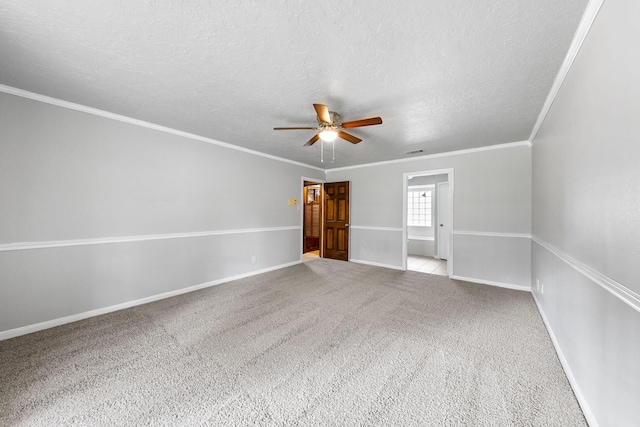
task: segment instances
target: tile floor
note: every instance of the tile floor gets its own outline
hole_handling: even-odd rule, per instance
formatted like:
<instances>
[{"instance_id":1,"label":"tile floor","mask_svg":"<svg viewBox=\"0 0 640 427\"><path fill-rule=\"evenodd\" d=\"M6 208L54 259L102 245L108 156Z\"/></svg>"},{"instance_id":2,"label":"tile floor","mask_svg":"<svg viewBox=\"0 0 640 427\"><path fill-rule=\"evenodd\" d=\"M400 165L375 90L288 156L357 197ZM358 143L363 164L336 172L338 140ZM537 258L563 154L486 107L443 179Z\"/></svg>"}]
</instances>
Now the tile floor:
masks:
<instances>
[{"instance_id":1,"label":"tile floor","mask_svg":"<svg viewBox=\"0 0 640 427\"><path fill-rule=\"evenodd\" d=\"M447 276L448 275L447 268L447 261L445 260L436 259L432 257L409 255L407 259L407 270L422 272L431 274Z\"/></svg>"}]
</instances>

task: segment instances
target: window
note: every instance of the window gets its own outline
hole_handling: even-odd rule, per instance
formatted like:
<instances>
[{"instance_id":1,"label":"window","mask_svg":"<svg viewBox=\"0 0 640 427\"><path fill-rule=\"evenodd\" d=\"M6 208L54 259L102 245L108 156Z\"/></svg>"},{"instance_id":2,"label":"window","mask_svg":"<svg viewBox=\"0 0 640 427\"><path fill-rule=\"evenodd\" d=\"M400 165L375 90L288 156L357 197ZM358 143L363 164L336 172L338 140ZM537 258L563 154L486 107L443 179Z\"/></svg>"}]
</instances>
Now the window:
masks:
<instances>
[{"instance_id":1,"label":"window","mask_svg":"<svg viewBox=\"0 0 640 427\"><path fill-rule=\"evenodd\" d=\"M408 208L407 210L408 216L407 226L415 226L432 227L432 200L433 186L422 186L420 187L409 187L407 201L408 199Z\"/></svg>"}]
</instances>

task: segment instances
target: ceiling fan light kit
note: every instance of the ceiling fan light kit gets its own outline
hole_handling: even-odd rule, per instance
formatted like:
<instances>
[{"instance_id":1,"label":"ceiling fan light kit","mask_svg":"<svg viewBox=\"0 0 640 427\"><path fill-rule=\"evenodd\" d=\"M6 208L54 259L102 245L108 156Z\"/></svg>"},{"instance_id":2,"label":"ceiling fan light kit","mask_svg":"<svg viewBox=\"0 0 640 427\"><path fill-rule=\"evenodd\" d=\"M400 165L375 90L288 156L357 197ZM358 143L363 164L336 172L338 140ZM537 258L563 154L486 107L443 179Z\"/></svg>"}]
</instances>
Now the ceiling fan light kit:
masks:
<instances>
[{"instance_id":1,"label":"ceiling fan light kit","mask_svg":"<svg viewBox=\"0 0 640 427\"><path fill-rule=\"evenodd\" d=\"M336 131L332 129L325 129L321 131L320 131L318 135L325 142L332 142L336 139L338 135L337 131Z\"/></svg>"},{"instance_id":2,"label":"ceiling fan light kit","mask_svg":"<svg viewBox=\"0 0 640 427\"><path fill-rule=\"evenodd\" d=\"M315 110L317 115L318 127L277 127L273 130L316 130L317 132L304 146L311 146L320 139L321 141L321 161L323 162L324 141L333 143L334 161L335 159L335 141L338 137L354 144L361 142L361 139L344 131L343 129L349 129L358 127L382 124L382 119L379 117L364 119L341 123L339 114L329 110L327 106L323 104L313 104Z\"/></svg>"}]
</instances>

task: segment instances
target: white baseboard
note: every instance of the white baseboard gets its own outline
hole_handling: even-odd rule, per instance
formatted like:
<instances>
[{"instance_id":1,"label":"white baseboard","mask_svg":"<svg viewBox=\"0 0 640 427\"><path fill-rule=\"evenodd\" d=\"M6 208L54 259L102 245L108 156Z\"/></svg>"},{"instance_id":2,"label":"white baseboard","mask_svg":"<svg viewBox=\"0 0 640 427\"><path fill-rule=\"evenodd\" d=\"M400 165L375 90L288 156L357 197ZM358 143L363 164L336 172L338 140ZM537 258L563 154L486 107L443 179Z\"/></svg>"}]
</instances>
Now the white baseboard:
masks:
<instances>
[{"instance_id":1,"label":"white baseboard","mask_svg":"<svg viewBox=\"0 0 640 427\"><path fill-rule=\"evenodd\" d=\"M136 306L180 295L186 293L232 281L300 264L300 260L294 262L283 264L268 268L208 282L172 291L114 305L72 315L39 323L4 331L0 331L0 341L70 323L89 318Z\"/></svg>"},{"instance_id":2,"label":"white baseboard","mask_svg":"<svg viewBox=\"0 0 640 427\"><path fill-rule=\"evenodd\" d=\"M449 277L452 279L482 284L504 288L529 292L531 291L531 287L529 286L504 283L473 278L457 276L453 275Z\"/></svg>"},{"instance_id":3,"label":"white baseboard","mask_svg":"<svg viewBox=\"0 0 640 427\"><path fill-rule=\"evenodd\" d=\"M550 337L561 364L575 395L577 400L590 427L598 427L598 423L585 398L572 372L567 360L562 351L560 346L540 304L535 293L532 293L533 298L545 326Z\"/></svg>"},{"instance_id":4,"label":"white baseboard","mask_svg":"<svg viewBox=\"0 0 640 427\"><path fill-rule=\"evenodd\" d=\"M385 264L368 261L354 259L350 259L349 262L380 267L387 268L404 271L405 269L401 266Z\"/></svg>"}]
</instances>

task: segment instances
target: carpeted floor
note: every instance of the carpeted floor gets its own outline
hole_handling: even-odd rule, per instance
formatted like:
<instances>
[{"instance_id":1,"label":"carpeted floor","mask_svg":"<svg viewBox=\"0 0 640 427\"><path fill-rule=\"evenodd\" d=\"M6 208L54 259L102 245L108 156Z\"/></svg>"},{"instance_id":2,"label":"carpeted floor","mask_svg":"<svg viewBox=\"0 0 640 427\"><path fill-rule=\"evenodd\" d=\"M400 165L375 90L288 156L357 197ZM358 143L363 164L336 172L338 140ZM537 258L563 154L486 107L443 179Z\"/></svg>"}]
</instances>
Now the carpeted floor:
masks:
<instances>
[{"instance_id":1,"label":"carpeted floor","mask_svg":"<svg viewBox=\"0 0 640 427\"><path fill-rule=\"evenodd\" d=\"M578 426L586 424L529 293L450 280L444 277L322 259L13 339L0 342L0 426L121 425L347 425L389 425Z\"/></svg>"}]
</instances>

